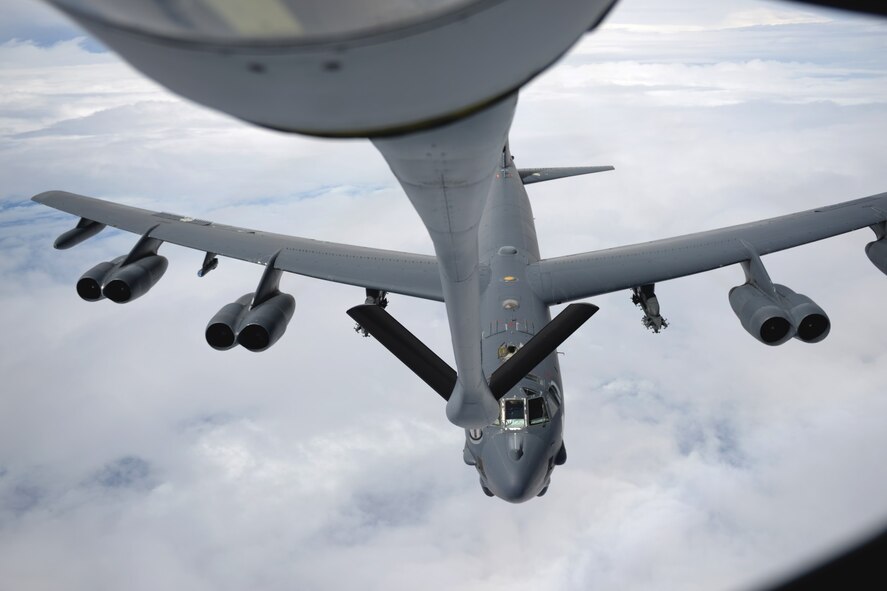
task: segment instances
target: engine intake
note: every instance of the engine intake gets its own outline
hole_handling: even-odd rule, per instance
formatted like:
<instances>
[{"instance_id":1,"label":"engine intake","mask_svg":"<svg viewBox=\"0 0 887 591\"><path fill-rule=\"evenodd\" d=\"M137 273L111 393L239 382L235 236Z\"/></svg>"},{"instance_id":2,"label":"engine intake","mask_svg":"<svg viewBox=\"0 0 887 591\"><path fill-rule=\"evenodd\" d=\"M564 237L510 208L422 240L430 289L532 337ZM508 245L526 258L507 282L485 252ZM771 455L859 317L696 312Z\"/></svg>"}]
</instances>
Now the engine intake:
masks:
<instances>
[{"instance_id":1,"label":"engine intake","mask_svg":"<svg viewBox=\"0 0 887 591\"><path fill-rule=\"evenodd\" d=\"M807 343L818 343L827 337L830 331L830 321L824 310L808 297L797 293L783 285L774 284L776 291L783 299L793 320L796 330L795 338Z\"/></svg>"},{"instance_id":2,"label":"engine intake","mask_svg":"<svg viewBox=\"0 0 887 591\"><path fill-rule=\"evenodd\" d=\"M254 292L246 294L234 302L223 307L208 323L205 334L208 344L216 350L228 350L239 344L250 351L259 352L268 349L282 337L294 313L296 303L294 297L288 294L278 292L257 306L249 308L255 296Z\"/></svg>"},{"instance_id":3,"label":"engine intake","mask_svg":"<svg viewBox=\"0 0 887 591\"><path fill-rule=\"evenodd\" d=\"M796 329L792 321L792 317L788 311L784 309L754 285L748 283L735 287L729 292L729 300L732 308L745 330L760 342L772 346L783 344L795 334Z\"/></svg>"},{"instance_id":4,"label":"engine intake","mask_svg":"<svg viewBox=\"0 0 887 591\"><path fill-rule=\"evenodd\" d=\"M88 301L97 301L107 298L117 303L126 303L147 293L160 279L168 269L168 259L157 254L157 250L163 241L149 236L152 229L140 238L128 255L124 255L107 262L100 263L83 274L77 283L76 288L81 298ZM105 226L83 219L78 227L60 237L61 245L57 244L57 248L67 248L83 240L84 235L93 235Z\"/></svg>"},{"instance_id":5,"label":"engine intake","mask_svg":"<svg viewBox=\"0 0 887 591\"><path fill-rule=\"evenodd\" d=\"M168 260L164 256L154 254L134 261L110 273L102 289L103 295L116 303L127 303L147 293L159 280L164 274L168 267Z\"/></svg>"},{"instance_id":6,"label":"engine intake","mask_svg":"<svg viewBox=\"0 0 887 591\"><path fill-rule=\"evenodd\" d=\"M217 314L212 317L207 326L205 333L206 340L211 347L217 350L228 350L237 345L237 334L241 320L248 309L253 297L254 293L248 293L238 298L235 302L228 304L221 308Z\"/></svg>"},{"instance_id":7,"label":"engine intake","mask_svg":"<svg viewBox=\"0 0 887 591\"><path fill-rule=\"evenodd\" d=\"M238 343L247 349L254 352L264 351L278 341L285 331L294 313L295 307L295 298L289 294L279 293L261 304L249 310L243 319L237 338Z\"/></svg>"},{"instance_id":8,"label":"engine intake","mask_svg":"<svg viewBox=\"0 0 887 591\"><path fill-rule=\"evenodd\" d=\"M113 260L100 263L95 266L84 273L78 281L76 285L76 289L79 296L86 301L97 301L101 300L105 297L102 292L102 287L105 283L107 278L119 265L125 258L125 256L120 256Z\"/></svg>"},{"instance_id":9,"label":"engine intake","mask_svg":"<svg viewBox=\"0 0 887 591\"><path fill-rule=\"evenodd\" d=\"M782 284L772 284L775 294L768 294L751 282L731 289L729 296L730 304L745 330L761 342L772 346L781 345L793 337L805 343L817 343L826 338L830 331L830 321L824 310L808 297L797 293Z\"/></svg>"}]
</instances>

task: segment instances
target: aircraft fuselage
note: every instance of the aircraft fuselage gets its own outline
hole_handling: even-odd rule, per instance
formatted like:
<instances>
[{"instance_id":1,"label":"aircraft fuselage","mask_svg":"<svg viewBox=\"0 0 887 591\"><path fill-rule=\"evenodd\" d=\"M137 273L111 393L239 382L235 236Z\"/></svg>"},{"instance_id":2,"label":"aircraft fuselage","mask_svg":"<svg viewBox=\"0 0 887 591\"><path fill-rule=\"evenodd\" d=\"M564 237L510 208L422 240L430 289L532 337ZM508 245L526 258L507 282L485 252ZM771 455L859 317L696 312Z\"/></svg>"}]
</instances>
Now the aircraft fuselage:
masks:
<instances>
[{"instance_id":1,"label":"aircraft fuselage","mask_svg":"<svg viewBox=\"0 0 887 591\"><path fill-rule=\"evenodd\" d=\"M488 376L551 320L548 306L532 291L526 276L527 265L540 259L532 211L527 194L507 148L492 183L478 232L481 286L482 358L484 374ZM554 466L566 460L563 445L563 408L562 385L556 352L551 354L500 400L500 417L497 421L480 429L466 429L465 462L476 467L484 490L510 502L522 502L542 493L547 489Z\"/></svg>"}]
</instances>

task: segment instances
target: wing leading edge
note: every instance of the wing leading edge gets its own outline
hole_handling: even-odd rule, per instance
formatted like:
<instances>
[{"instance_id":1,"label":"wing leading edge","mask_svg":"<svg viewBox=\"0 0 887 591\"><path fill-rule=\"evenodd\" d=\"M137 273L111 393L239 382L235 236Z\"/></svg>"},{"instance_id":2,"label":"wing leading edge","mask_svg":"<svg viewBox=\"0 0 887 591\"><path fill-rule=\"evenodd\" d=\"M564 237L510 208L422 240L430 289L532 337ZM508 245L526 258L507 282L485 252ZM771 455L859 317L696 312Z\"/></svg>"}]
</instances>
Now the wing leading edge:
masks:
<instances>
[{"instance_id":1,"label":"wing leading edge","mask_svg":"<svg viewBox=\"0 0 887 591\"><path fill-rule=\"evenodd\" d=\"M410 253L369 248L314 240L218 224L208 221L128 206L61 191L49 191L33 197L34 201L77 216L97 224L102 224L193 249L264 265L277 253L273 268L305 276L437 301L443 301L438 265L435 257Z\"/></svg>"},{"instance_id":2,"label":"wing leading edge","mask_svg":"<svg viewBox=\"0 0 887 591\"><path fill-rule=\"evenodd\" d=\"M887 192L876 195L828 206L745 224L655 241L542 260L530 265L528 276L534 289L547 304L557 304L690 275L749 260L755 255L765 255L867 227L885 223L887 219Z\"/></svg>"}]
</instances>

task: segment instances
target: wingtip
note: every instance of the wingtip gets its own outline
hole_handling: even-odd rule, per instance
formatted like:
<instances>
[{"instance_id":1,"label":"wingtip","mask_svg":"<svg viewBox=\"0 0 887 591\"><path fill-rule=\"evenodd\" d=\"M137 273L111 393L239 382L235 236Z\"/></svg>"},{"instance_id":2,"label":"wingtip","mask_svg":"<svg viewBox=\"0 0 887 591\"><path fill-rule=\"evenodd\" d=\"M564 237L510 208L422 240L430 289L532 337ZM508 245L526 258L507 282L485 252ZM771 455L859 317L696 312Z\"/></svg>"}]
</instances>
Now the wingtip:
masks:
<instances>
[{"instance_id":1,"label":"wingtip","mask_svg":"<svg viewBox=\"0 0 887 591\"><path fill-rule=\"evenodd\" d=\"M50 190L38 194L32 197L31 200L38 203L45 204L55 197L61 196L67 194L66 192L58 190Z\"/></svg>"}]
</instances>

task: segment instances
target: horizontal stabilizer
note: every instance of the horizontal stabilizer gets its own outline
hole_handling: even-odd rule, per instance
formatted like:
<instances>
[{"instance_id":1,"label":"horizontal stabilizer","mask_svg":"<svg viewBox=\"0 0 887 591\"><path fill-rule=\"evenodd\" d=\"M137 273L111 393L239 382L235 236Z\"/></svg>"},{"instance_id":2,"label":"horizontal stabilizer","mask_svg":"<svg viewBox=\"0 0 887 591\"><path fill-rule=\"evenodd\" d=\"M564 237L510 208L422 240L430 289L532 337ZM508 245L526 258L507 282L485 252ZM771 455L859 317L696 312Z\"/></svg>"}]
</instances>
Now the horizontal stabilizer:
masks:
<instances>
[{"instance_id":1,"label":"horizontal stabilizer","mask_svg":"<svg viewBox=\"0 0 887 591\"><path fill-rule=\"evenodd\" d=\"M532 338L491 375L489 387L491 391L497 400L502 398L507 392L517 384L593 315L599 308L591 303L575 303L568 306Z\"/></svg>"},{"instance_id":2,"label":"horizontal stabilizer","mask_svg":"<svg viewBox=\"0 0 887 591\"><path fill-rule=\"evenodd\" d=\"M373 304L362 304L348 310L346 313L443 398L448 401L457 382L457 374L451 367L380 306Z\"/></svg>"},{"instance_id":3,"label":"horizontal stabilizer","mask_svg":"<svg viewBox=\"0 0 887 591\"><path fill-rule=\"evenodd\" d=\"M566 167L544 168L523 168L517 170L524 185L567 177L609 171L615 170L614 166L595 166L593 167Z\"/></svg>"}]
</instances>

